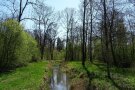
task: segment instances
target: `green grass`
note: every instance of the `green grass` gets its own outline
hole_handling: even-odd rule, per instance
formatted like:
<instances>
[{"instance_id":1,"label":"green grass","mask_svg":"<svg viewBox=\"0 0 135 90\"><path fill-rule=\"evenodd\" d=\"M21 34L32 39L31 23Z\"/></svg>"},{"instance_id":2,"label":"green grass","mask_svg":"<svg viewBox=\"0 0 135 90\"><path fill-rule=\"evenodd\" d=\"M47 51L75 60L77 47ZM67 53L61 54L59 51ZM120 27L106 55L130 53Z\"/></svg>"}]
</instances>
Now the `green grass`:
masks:
<instances>
[{"instance_id":1,"label":"green grass","mask_svg":"<svg viewBox=\"0 0 135 90\"><path fill-rule=\"evenodd\" d=\"M87 69L89 72L94 74L94 76L91 81L91 85L95 87L100 90L119 90L119 87L121 88L120 90L135 90L135 68L125 68L125 69L113 67L111 69L111 74L112 80L108 79L106 73L107 75L106 70L106 66L105 64L100 62L100 63L97 61L96 60L93 64L86 62L86 65ZM81 62L77 62L73 61L74 62L69 62L66 64L66 68L64 69L68 69L65 71L69 71L68 73L73 76L72 79L80 77L79 75L82 75L82 73L86 74L86 72L82 65L81 66ZM83 75L87 77L85 78L88 78L87 75Z\"/></svg>"},{"instance_id":2,"label":"green grass","mask_svg":"<svg viewBox=\"0 0 135 90\"><path fill-rule=\"evenodd\" d=\"M36 63L30 63L28 66L24 67L18 68L15 70L7 73L1 74L0 75L0 90L38 90L41 83L42 83L44 75L45 75L45 66L46 66L48 62L40 62Z\"/></svg>"},{"instance_id":3,"label":"green grass","mask_svg":"<svg viewBox=\"0 0 135 90\"><path fill-rule=\"evenodd\" d=\"M46 62L30 63L28 66L19 68L10 72L0 74L0 90L39 90L39 88L42 88L44 90L50 90L48 86L51 74L51 68L56 65L62 64L62 70L68 73L69 74L69 78L71 78L71 82L72 84L72 80L74 84L80 80L86 80L89 84L87 74L85 70L81 64L81 62L73 61L74 62L61 63L61 61L49 61L51 62ZM113 67L111 69L111 76L113 80L113 81L107 78L106 75L106 65L103 63L96 61L93 64L86 62L86 65L87 69L89 72L94 74L94 76L91 81L91 83L92 87L96 88L99 90L119 90L114 83L121 87L123 88L120 90L135 90L135 68L127 68L125 69Z\"/></svg>"}]
</instances>

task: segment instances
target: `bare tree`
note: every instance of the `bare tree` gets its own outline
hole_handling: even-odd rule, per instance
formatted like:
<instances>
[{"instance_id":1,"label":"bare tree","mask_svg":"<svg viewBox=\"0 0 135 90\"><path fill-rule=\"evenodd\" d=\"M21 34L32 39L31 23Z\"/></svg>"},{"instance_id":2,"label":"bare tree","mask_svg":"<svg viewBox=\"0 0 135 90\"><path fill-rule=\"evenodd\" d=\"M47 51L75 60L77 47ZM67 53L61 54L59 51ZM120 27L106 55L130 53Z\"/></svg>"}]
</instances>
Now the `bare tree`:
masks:
<instances>
[{"instance_id":1,"label":"bare tree","mask_svg":"<svg viewBox=\"0 0 135 90\"><path fill-rule=\"evenodd\" d=\"M55 31L57 30L55 30L57 26L57 23L55 21L52 8L50 7L49 7L42 2L38 2L36 6L34 7L35 13L35 18L38 17L35 21L35 23L37 27L36 32L38 34L35 34L38 40L39 45L41 54L41 59L45 58L44 57L44 53L46 44L47 44L47 41L48 39L51 45L54 44L54 40L56 36L56 32ZM53 48L51 47L50 47L51 49ZM53 31L55 32L52 32Z\"/></svg>"},{"instance_id":2,"label":"bare tree","mask_svg":"<svg viewBox=\"0 0 135 90\"><path fill-rule=\"evenodd\" d=\"M62 21L64 29L66 29L66 53L65 60L69 60L67 59L73 60L74 58L74 51L73 53L74 49L73 51L74 40L74 36L73 36L75 28L76 22L75 18L76 16L76 11L72 8L67 8L63 11L62 15L63 15L61 22ZM68 49L71 48L70 52L71 51L70 53ZM70 54L72 55L69 55Z\"/></svg>"},{"instance_id":3,"label":"bare tree","mask_svg":"<svg viewBox=\"0 0 135 90\"><path fill-rule=\"evenodd\" d=\"M9 11L8 14L10 12L9 16L10 15L12 15L8 17L16 18L18 21L19 22L20 22L25 19L21 17L23 16L26 9L29 5L34 6L38 4L35 4L39 1L37 0L34 1L34 0L33 1L29 0L3 0L1 4L1 8L2 7ZM25 18L26 20L26 17Z\"/></svg>"}]
</instances>

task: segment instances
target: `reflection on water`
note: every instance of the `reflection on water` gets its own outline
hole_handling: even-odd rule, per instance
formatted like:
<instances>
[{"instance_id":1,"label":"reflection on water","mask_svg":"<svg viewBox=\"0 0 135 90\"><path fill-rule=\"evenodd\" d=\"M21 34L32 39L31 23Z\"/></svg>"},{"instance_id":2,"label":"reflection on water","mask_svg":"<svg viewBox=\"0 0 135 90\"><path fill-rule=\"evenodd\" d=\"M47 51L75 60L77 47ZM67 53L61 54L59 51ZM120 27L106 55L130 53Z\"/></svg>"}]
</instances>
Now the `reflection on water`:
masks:
<instances>
[{"instance_id":1,"label":"reflection on water","mask_svg":"<svg viewBox=\"0 0 135 90\"><path fill-rule=\"evenodd\" d=\"M53 70L53 75L51 79L51 90L69 90L70 87L66 73L62 73L58 67L55 67Z\"/></svg>"}]
</instances>

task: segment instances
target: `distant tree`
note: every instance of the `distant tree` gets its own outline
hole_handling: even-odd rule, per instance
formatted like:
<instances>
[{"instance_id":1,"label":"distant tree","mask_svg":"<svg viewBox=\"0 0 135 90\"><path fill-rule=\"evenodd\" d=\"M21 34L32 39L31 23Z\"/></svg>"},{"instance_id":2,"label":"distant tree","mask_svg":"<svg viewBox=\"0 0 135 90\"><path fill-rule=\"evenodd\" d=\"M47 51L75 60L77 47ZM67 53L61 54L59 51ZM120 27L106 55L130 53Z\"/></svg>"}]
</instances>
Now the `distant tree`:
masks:
<instances>
[{"instance_id":1,"label":"distant tree","mask_svg":"<svg viewBox=\"0 0 135 90\"><path fill-rule=\"evenodd\" d=\"M53 52L55 48L55 45L57 33L57 27L58 29L57 24L58 23L53 22L55 23L46 31L47 36L47 40L49 44L48 46L51 60L53 60Z\"/></svg>"},{"instance_id":2,"label":"distant tree","mask_svg":"<svg viewBox=\"0 0 135 90\"><path fill-rule=\"evenodd\" d=\"M58 37L57 40L57 50L59 51L63 50L64 46L64 44L62 40Z\"/></svg>"}]
</instances>

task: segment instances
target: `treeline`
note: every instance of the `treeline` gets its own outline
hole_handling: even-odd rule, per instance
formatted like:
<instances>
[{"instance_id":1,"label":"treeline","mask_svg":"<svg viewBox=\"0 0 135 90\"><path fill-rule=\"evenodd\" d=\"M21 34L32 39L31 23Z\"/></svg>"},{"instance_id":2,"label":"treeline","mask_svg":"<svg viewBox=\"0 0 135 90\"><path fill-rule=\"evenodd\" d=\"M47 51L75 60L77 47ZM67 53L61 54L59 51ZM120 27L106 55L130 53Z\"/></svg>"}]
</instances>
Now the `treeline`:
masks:
<instances>
[{"instance_id":1,"label":"treeline","mask_svg":"<svg viewBox=\"0 0 135 90\"><path fill-rule=\"evenodd\" d=\"M0 23L0 71L3 71L11 69L25 65L33 60L38 59L39 53L39 49L38 49L36 40L29 34L25 31L24 30L23 26L18 23L18 21L11 19L9 19Z\"/></svg>"},{"instance_id":2,"label":"treeline","mask_svg":"<svg viewBox=\"0 0 135 90\"><path fill-rule=\"evenodd\" d=\"M133 65L135 59L134 56L135 56L134 49L135 49L134 46L134 42L133 38L134 38L133 32L128 30L128 28L125 24L124 22L124 18L122 14L122 13L119 12L115 10L113 11L114 16L111 17L110 15L110 19L111 18L113 17L113 21L110 21L108 18L106 22L106 27L108 30L108 41L107 39L108 46L108 50L107 55L110 57L108 57L110 64L114 65L118 67L129 67ZM105 47L106 47L104 43L105 43L105 36L104 38L105 33L104 32L103 21L101 20L100 24L102 24L98 27L101 29L101 36L97 38L97 40L93 42L97 45L95 45L95 49L96 49L94 53L95 53L95 57L96 59L104 61L105 59L106 54ZM111 13L112 13L112 12L108 12Z\"/></svg>"},{"instance_id":3,"label":"treeline","mask_svg":"<svg viewBox=\"0 0 135 90\"><path fill-rule=\"evenodd\" d=\"M71 8L65 9L62 13L62 21L66 31L66 43L65 56L65 60L69 61L78 60L82 60L82 65L85 65L85 61L88 60L93 63L93 60L98 60L103 62L107 64L107 73L109 78L110 76L110 72L109 67L114 66L124 68L134 66L135 61L135 51L134 53L135 48L134 46L135 42L134 37L135 39L134 22L134 17L133 13L130 12L135 9L134 8L134 7L130 8L130 9L124 6L127 5L133 5L131 2L133 1L123 1L123 2L112 0L107 0L109 1L103 0L96 0L98 1L90 0L82 0L81 6L79 11L78 12L75 10Z\"/></svg>"},{"instance_id":4,"label":"treeline","mask_svg":"<svg viewBox=\"0 0 135 90\"><path fill-rule=\"evenodd\" d=\"M130 8L124 6L134 6L133 2L132 0L126 1L121 2L120 0L114 1L116 0L107 0L109 1L103 0L96 0L98 1L90 0L81 0L80 10L78 11L72 8L67 8L61 12L61 26L63 26L66 32L65 36L65 48L63 49L65 54L64 58L67 61L81 60L83 65L85 65L85 61L87 60L88 61L93 62L93 60L98 60L107 64L107 69L109 69L109 67L114 66L124 68L130 67L134 66L135 60L135 45L134 47L135 42L134 37L135 39L135 33L134 28L135 30L134 23L135 23L134 19L134 15L133 13L134 7Z\"/></svg>"}]
</instances>

